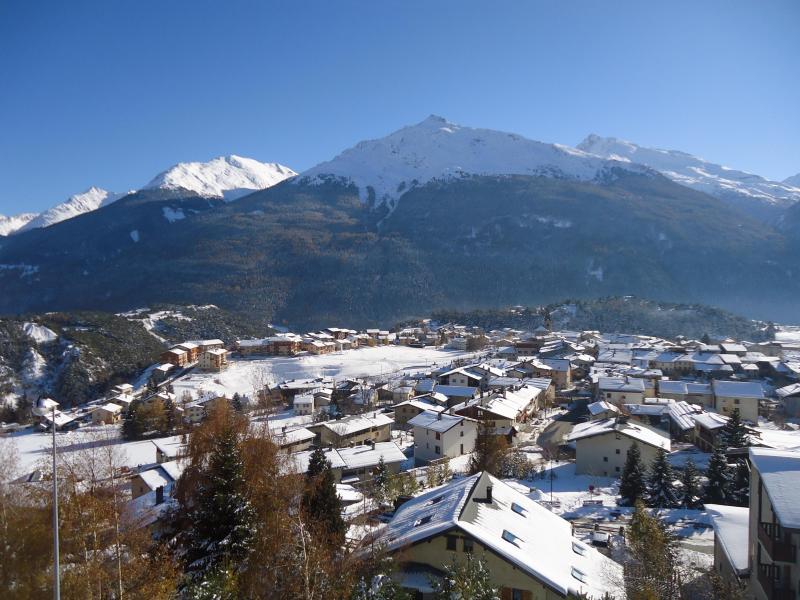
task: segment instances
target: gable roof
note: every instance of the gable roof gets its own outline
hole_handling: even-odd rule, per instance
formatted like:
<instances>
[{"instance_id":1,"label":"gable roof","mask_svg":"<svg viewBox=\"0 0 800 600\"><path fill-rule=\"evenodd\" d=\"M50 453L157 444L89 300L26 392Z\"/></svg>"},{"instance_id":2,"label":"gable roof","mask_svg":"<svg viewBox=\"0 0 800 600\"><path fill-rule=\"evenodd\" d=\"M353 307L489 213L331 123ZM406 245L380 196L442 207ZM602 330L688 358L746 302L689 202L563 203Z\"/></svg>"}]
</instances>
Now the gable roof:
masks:
<instances>
[{"instance_id":1,"label":"gable roof","mask_svg":"<svg viewBox=\"0 0 800 600\"><path fill-rule=\"evenodd\" d=\"M749 448L750 461L759 473L763 485L772 504L772 508L782 527L800 530L800 504L797 500L800 487L800 453L796 452L759 448Z\"/></svg>"},{"instance_id":2,"label":"gable roof","mask_svg":"<svg viewBox=\"0 0 800 600\"><path fill-rule=\"evenodd\" d=\"M620 421L615 417L605 419L580 423L574 426L572 431L565 439L569 442L613 433L624 435L635 440L657 448L662 448L669 453L671 447L670 439L657 430L638 423Z\"/></svg>"},{"instance_id":3,"label":"gable roof","mask_svg":"<svg viewBox=\"0 0 800 600\"><path fill-rule=\"evenodd\" d=\"M722 380L712 380L712 386L715 396L745 398L764 399L765 395L763 387L759 383L753 382L742 382Z\"/></svg>"},{"instance_id":4,"label":"gable roof","mask_svg":"<svg viewBox=\"0 0 800 600\"><path fill-rule=\"evenodd\" d=\"M488 473L477 473L432 490L413 499L399 507L382 536L390 552L455 529L460 529L505 560L561 595L583 593L599 598L606 592L616 593L614 581L621 577L621 567L591 547L573 537L570 523ZM492 488L492 503L479 502L474 499L485 499L490 484Z\"/></svg>"},{"instance_id":5,"label":"gable roof","mask_svg":"<svg viewBox=\"0 0 800 600\"><path fill-rule=\"evenodd\" d=\"M438 432L445 432L458 425L463 421L474 421L474 420L464 416L426 410L420 413L408 421L408 424L416 427L420 427Z\"/></svg>"}]
</instances>

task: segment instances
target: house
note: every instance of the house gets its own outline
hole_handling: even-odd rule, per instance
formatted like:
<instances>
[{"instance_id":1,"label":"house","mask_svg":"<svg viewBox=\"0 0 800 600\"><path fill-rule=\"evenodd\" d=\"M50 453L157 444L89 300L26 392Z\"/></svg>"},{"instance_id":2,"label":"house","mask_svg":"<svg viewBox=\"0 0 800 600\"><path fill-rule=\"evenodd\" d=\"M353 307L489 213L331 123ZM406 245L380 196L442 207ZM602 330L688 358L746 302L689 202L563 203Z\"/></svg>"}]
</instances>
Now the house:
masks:
<instances>
[{"instance_id":1,"label":"house","mask_svg":"<svg viewBox=\"0 0 800 600\"><path fill-rule=\"evenodd\" d=\"M228 366L228 358L227 360L228 351L223 348L213 348L202 352L199 357L199 361L198 365L200 369L207 371L213 371L220 372Z\"/></svg>"},{"instance_id":2,"label":"house","mask_svg":"<svg viewBox=\"0 0 800 600\"><path fill-rule=\"evenodd\" d=\"M165 438L151 440L156 449L156 461L158 464L173 461L183 454L186 448L186 443L182 434Z\"/></svg>"},{"instance_id":3,"label":"house","mask_svg":"<svg viewBox=\"0 0 800 600\"><path fill-rule=\"evenodd\" d=\"M393 407L394 411L395 427L402 429L406 429L410 420L422 412L427 411L443 412L446 408L447 397L442 396L443 402L437 402L434 398L434 394L419 396L397 404Z\"/></svg>"},{"instance_id":4,"label":"house","mask_svg":"<svg viewBox=\"0 0 800 600\"><path fill-rule=\"evenodd\" d=\"M500 588L500 598L532 600L563 598L585 594L587 598L598 600L606 595L621 597L616 585L622 580L622 567L589 545L573 537L571 524L505 483L485 472L456 480L407 501L398 508L376 542L395 558L399 568L395 576L400 585L420 598L430 598L430 578L441 579L451 560L463 561L465 554L473 553L485 562L493 586Z\"/></svg>"},{"instance_id":5,"label":"house","mask_svg":"<svg viewBox=\"0 0 800 600\"><path fill-rule=\"evenodd\" d=\"M284 452L289 453L303 451L309 449L315 439L315 433L304 427L295 426L293 427L283 426L270 429L271 440Z\"/></svg>"},{"instance_id":6,"label":"house","mask_svg":"<svg viewBox=\"0 0 800 600\"><path fill-rule=\"evenodd\" d=\"M159 464L155 467L142 471L133 476L131 480L131 494L134 499L149 493L154 492L161 488L163 493L170 495L175 483L179 478L183 470L184 466L182 461L171 461Z\"/></svg>"},{"instance_id":7,"label":"house","mask_svg":"<svg viewBox=\"0 0 800 600\"><path fill-rule=\"evenodd\" d=\"M327 421L308 426L309 430L315 433L318 446L338 448L362 444L368 441L377 442L389 441L391 437L391 427L394 421L391 416L381 413L374 412L345 417L341 419Z\"/></svg>"},{"instance_id":8,"label":"house","mask_svg":"<svg viewBox=\"0 0 800 600\"><path fill-rule=\"evenodd\" d=\"M471 387L479 388L484 381L488 378L486 373L470 367L461 367L439 374L438 378L438 382L443 385Z\"/></svg>"},{"instance_id":9,"label":"house","mask_svg":"<svg viewBox=\"0 0 800 600\"><path fill-rule=\"evenodd\" d=\"M107 403L92 410L92 424L112 424L120 422L122 414L123 407L117 404L111 403Z\"/></svg>"},{"instance_id":10,"label":"house","mask_svg":"<svg viewBox=\"0 0 800 600\"><path fill-rule=\"evenodd\" d=\"M510 435L512 429L516 432L516 426L526 422L537 412L539 405L538 400L544 394L541 388L531 385L522 385L487 394L452 408L455 413L477 419L490 427L504 430L502 435Z\"/></svg>"},{"instance_id":11,"label":"house","mask_svg":"<svg viewBox=\"0 0 800 600\"><path fill-rule=\"evenodd\" d=\"M454 458L473 451L477 437L477 420L468 417L435 411L424 411L407 422L414 431L414 455L415 463L422 464L445 457Z\"/></svg>"},{"instance_id":12,"label":"house","mask_svg":"<svg viewBox=\"0 0 800 600\"><path fill-rule=\"evenodd\" d=\"M708 408L713 408L714 405L711 384L698 382L691 382L667 380L660 380L657 385L657 391L658 397L665 398L669 398L678 401L684 401L692 404L696 404Z\"/></svg>"},{"instance_id":13,"label":"house","mask_svg":"<svg viewBox=\"0 0 800 600\"><path fill-rule=\"evenodd\" d=\"M749 448L749 459L751 467L750 489L749 538L750 591L756 600L764 600L797 598L800 587L800 554L796 551L800 544L800 504L797 499L800 488L800 453L760 448Z\"/></svg>"},{"instance_id":14,"label":"house","mask_svg":"<svg viewBox=\"0 0 800 600\"><path fill-rule=\"evenodd\" d=\"M375 442L347 448L341 448L336 450L344 463L342 471L342 482L351 484L371 481L374 471L382 459L389 472L397 474L400 470L402 463L408 459L400 448L393 440L384 442Z\"/></svg>"},{"instance_id":15,"label":"house","mask_svg":"<svg viewBox=\"0 0 800 600\"><path fill-rule=\"evenodd\" d=\"M704 507L711 520L715 535L714 540L714 568L723 582L730 582L739 581L741 585L745 585L750 573L748 551L749 523L749 508L734 506L707 504Z\"/></svg>"},{"instance_id":16,"label":"house","mask_svg":"<svg viewBox=\"0 0 800 600\"><path fill-rule=\"evenodd\" d=\"M644 465L648 465L656 458L659 449L670 450L671 446L669 437L662 432L643 424L633 423L623 417L619 417L581 423L574 426L572 431L565 439L570 442L575 442L576 456L576 473L610 477L620 476L625 462L627 451L633 443L638 444Z\"/></svg>"},{"instance_id":17,"label":"house","mask_svg":"<svg viewBox=\"0 0 800 600\"><path fill-rule=\"evenodd\" d=\"M712 387L716 411L729 416L735 408L739 409L741 419L754 423L758 422L759 403L766 398L763 387L757 382L744 382L721 380L712 380Z\"/></svg>"},{"instance_id":18,"label":"house","mask_svg":"<svg viewBox=\"0 0 800 600\"><path fill-rule=\"evenodd\" d=\"M295 415L313 415L315 412L315 400L313 392L306 392L294 396L293 403L293 408Z\"/></svg>"},{"instance_id":19,"label":"house","mask_svg":"<svg viewBox=\"0 0 800 600\"><path fill-rule=\"evenodd\" d=\"M645 395L645 385L643 379L625 376L623 377L598 377L597 392L598 399L602 399L612 404L620 405L628 403L642 403Z\"/></svg>"},{"instance_id":20,"label":"house","mask_svg":"<svg viewBox=\"0 0 800 600\"><path fill-rule=\"evenodd\" d=\"M610 403L602 400L588 404L587 408L589 412L591 420L599 420L617 416L620 411L618 407Z\"/></svg>"},{"instance_id":21,"label":"house","mask_svg":"<svg viewBox=\"0 0 800 600\"><path fill-rule=\"evenodd\" d=\"M719 436L729 419L716 413L706 413L693 416L695 424L694 439L694 444L704 452L711 452L716 444Z\"/></svg>"},{"instance_id":22,"label":"house","mask_svg":"<svg viewBox=\"0 0 800 600\"><path fill-rule=\"evenodd\" d=\"M196 362L199 358L201 352L201 348L199 344L195 342L187 342L189 341L178 344L173 348L180 350L183 350L187 352L188 362L192 363Z\"/></svg>"},{"instance_id":23,"label":"house","mask_svg":"<svg viewBox=\"0 0 800 600\"><path fill-rule=\"evenodd\" d=\"M780 401L782 402L784 414L789 417L800 417L800 383L795 383L782 387L776 390L776 393Z\"/></svg>"}]
</instances>

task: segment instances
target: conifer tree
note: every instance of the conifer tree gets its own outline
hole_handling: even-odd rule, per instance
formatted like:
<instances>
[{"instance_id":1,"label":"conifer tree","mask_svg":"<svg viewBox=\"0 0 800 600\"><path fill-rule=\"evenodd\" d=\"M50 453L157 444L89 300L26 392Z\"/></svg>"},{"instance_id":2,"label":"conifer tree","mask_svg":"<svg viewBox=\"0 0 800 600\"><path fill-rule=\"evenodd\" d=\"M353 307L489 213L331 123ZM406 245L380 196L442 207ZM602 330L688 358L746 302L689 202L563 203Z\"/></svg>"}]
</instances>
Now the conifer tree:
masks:
<instances>
[{"instance_id":1,"label":"conifer tree","mask_svg":"<svg viewBox=\"0 0 800 600\"><path fill-rule=\"evenodd\" d=\"M732 503L738 506L749 506L749 496L750 474L748 466L746 461L743 460L736 463L734 470L731 486L731 495L730 499Z\"/></svg>"},{"instance_id":2,"label":"conifer tree","mask_svg":"<svg viewBox=\"0 0 800 600\"><path fill-rule=\"evenodd\" d=\"M224 570L231 567L241 568L249 554L253 540L252 534L255 520L255 513L247 498L242 455L236 432L229 428L216 439L210 454L207 477L199 484L198 503L191 517L192 526L188 556L188 571L197 577L212 569L220 568Z\"/></svg>"},{"instance_id":3,"label":"conifer tree","mask_svg":"<svg viewBox=\"0 0 800 600\"><path fill-rule=\"evenodd\" d=\"M671 466L667 459L667 453L663 448L659 448L656 457L652 463L648 480L648 503L650 507L665 508L671 508L678 505L677 495L674 484L675 477Z\"/></svg>"},{"instance_id":4,"label":"conifer tree","mask_svg":"<svg viewBox=\"0 0 800 600\"><path fill-rule=\"evenodd\" d=\"M310 457L302 503L302 508L312 527L315 532L327 537L331 543L335 545L343 541L346 527L341 515L342 508L340 500L336 492L335 482L330 463L326 460L324 452L321 448L316 448Z\"/></svg>"},{"instance_id":5,"label":"conifer tree","mask_svg":"<svg viewBox=\"0 0 800 600\"><path fill-rule=\"evenodd\" d=\"M619 491L623 505L630 506L640 499L644 499L646 494L645 474L638 445L635 441L627 450L626 460L621 477Z\"/></svg>"},{"instance_id":6,"label":"conifer tree","mask_svg":"<svg viewBox=\"0 0 800 600\"><path fill-rule=\"evenodd\" d=\"M123 419L121 427L121 435L124 440L140 440L144 432L144 426L141 419L138 414L140 407L140 402L137 400L131 403Z\"/></svg>"},{"instance_id":7,"label":"conifer tree","mask_svg":"<svg viewBox=\"0 0 800 600\"><path fill-rule=\"evenodd\" d=\"M726 448L744 448L749 446L749 437L746 428L741 420L739 408L734 408L727 423L722 430L721 436Z\"/></svg>"},{"instance_id":8,"label":"conifer tree","mask_svg":"<svg viewBox=\"0 0 800 600\"><path fill-rule=\"evenodd\" d=\"M373 493L376 500L380 503L386 502L389 489L390 478L390 474L382 456L381 456L375 471L373 482Z\"/></svg>"},{"instance_id":9,"label":"conifer tree","mask_svg":"<svg viewBox=\"0 0 800 600\"><path fill-rule=\"evenodd\" d=\"M494 475L499 475L503 458L507 451L507 443L504 437L496 435L494 430L483 421L479 423L474 451L469 464L469 469L472 474L484 471Z\"/></svg>"},{"instance_id":10,"label":"conifer tree","mask_svg":"<svg viewBox=\"0 0 800 600\"><path fill-rule=\"evenodd\" d=\"M627 597L634 599L670 599L679 598L680 584L680 575L677 570L677 551L675 539L669 532L663 522L648 513L641 501L637 501L631 521L625 535L628 552L627 559L624 564L624 579Z\"/></svg>"},{"instance_id":11,"label":"conifer tree","mask_svg":"<svg viewBox=\"0 0 800 600\"><path fill-rule=\"evenodd\" d=\"M235 392L232 398L231 405L234 411L238 413L243 413L243 407L242 403L241 398L238 392Z\"/></svg>"},{"instance_id":12,"label":"conifer tree","mask_svg":"<svg viewBox=\"0 0 800 600\"><path fill-rule=\"evenodd\" d=\"M723 446L719 441L715 444L707 472L707 477L708 481L704 491L704 503L709 504L729 504L731 500L731 491L732 475L730 466L728 463Z\"/></svg>"},{"instance_id":13,"label":"conifer tree","mask_svg":"<svg viewBox=\"0 0 800 600\"><path fill-rule=\"evenodd\" d=\"M164 415L165 429L163 433L170 433L174 430L176 425L175 416L175 407L173 402L171 398L167 397L164 401L163 405L164 409Z\"/></svg>"},{"instance_id":14,"label":"conifer tree","mask_svg":"<svg viewBox=\"0 0 800 600\"><path fill-rule=\"evenodd\" d=\"M684 468L681 478L681 507L694 509L700 506L700 499L702 492L699 480L699 472L694 462L689 458Z\"/></svg>"}]
</instances>

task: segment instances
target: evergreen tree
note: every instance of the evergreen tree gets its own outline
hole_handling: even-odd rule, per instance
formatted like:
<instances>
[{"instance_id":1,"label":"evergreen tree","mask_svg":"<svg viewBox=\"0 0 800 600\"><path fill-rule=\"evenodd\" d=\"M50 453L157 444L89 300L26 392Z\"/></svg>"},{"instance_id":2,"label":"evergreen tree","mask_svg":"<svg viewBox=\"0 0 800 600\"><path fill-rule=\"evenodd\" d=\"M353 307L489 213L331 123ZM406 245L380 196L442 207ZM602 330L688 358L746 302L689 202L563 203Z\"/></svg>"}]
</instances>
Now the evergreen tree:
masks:
<instances>
[{"instance_id":1,"label":"evergreen tree","mask_svg":"<svg viewBox=\"0 0 800 600\"><path fill-rule=\"evenodd\" d=\"M721 436L726 448L744 448L750 446L747 430L741 420L739 408L734 408L727 423L723 428Z\"/></svg>"},{"instance_id":2,"label":"evergreen tree","mask_svg":"<svg viewBox=\"0 0 800 600\"><path fill-rule=\"evenodd\" d=\"M174 430L176 425L175 416L175 407L173 402L171 398L167 397L164 401L163 405L164 413L164 423L165 427L163 433L170 433Z\"/></svg>"},{"instance_id":3,"label":"evergreen tree","mask_svg":"<svg viewBox=\"0 0 800 600\"><path fill-rule=\"evenodd\" d=\"M137 400L131 403L123 419L121 427L121 435L124 440L140 440L144 432L144 428L142 420L139 416L140 402Z\"/></svg>"},{"instance_id":4,"label":"evergreen tree","mask_svg":"<svg viewBox=\"0 0 800 600\"><path fill-rule=\"evenodd\" d=\"M733 479L731 485L731 502L738 506L749 506L749 496L750 474L748 464L743 460L736 463L734 468Z\"/></svg>"},{"instance_id":5,"label":"evergreen tree","mask_svg":"<svg viewBox=\"0 0 800 600\"><path fill-rule=\"evenodd\" d=\"M709 345L711 342L710 338L708 334L709 333L704 333L701 338L701 342L706 345Z\"/></svg>"},{"instance_id":6,"label":"evergreen tree","mask_svg":"<svg viewBox=\"0 0 800 600\"><path fill-rule=\"evenodd\" d=\"M336 492L335 481L330 464L325 458L324 452L320 447L312 452L306 477L305 487L302 499L302 508L314 531L328 538L332 544L337 545L343 542L346 526L341 515L342 508L341 502Z\"/></svg>"},{"instance_id":7,"label":"evergreen tree","mask_svg":"<svg viewBox=\"0 0 800 600\"><path fill-rule=\"evenodd\" d=\"M380 503L386 502L388 493L390 474L382 456L381 457L375 470L373 482L373 494L376 500Z\"/></svg>"},{"instance_id":8,"label":"evergreen tree","mask_svg":"<svg viewBox=\"0 0 800 600\"><path fill-rule=\"evenodd\" d=\"M499 590L492 586L490 572L482 560L474 557L472 553L465 553L463 561L457 561L454 554L449 565L445 566L442 579L431 580L431 586L434 591L434 599L439 600L451 600L455 599L464 600L500 600Z\"/></svg>"},{"instance_id":9,"label":"evergreen tree","mask_svg":"<svg viewBox=\"0 0 800 600\"><path fill-rule=\"evenodd\" d=\"M677 571L677 550L675 538L669 532L663 522L649 514L641 501L637 501L630 523L625 534L628 553L624 565L624 580L627 597L633 599L671 600L680 597L680 575Z\"/></svg>"},{"instance_id":10,"label":"evergreen tree","mask_svg":"<svg viewBox=\"0 0 800 600\"><path fill-rule=\"evenodd\" d=\"M187 555L188 569L193 575L201 577L210 569L235 567L240 568L248 557L253 541L252 533L255 522L255 513L246 496L246 485L242 455L236 432L228 427L215 441L210 455L207 475L199 485L198 494L198 503L191 516L190 548Z\"/></svg>"},{"instance_id":11,"label":"evergreen tree","mask_svg":"<svg viewBox=\"0 0 800 600\"><path fill-rule=\"evenodd\" d=\"M237 391L233 396L231 404L234 411L238 413L243 413L243 406L240 395Z\"/></svg>"},{"instance_id":12,"label":"evergreen tree","mask_svg":"<svg viewBox=\"0 0 800 600\"><path fill-rule=\"evenodd\" d=\"M470 460L469 469L472 474L484 471L494 475L499 475L503 458L507 451L507 443L504 437L496 435L494 430L486 425L485 421L481 421L479 425L473 454Z\"/></svg>"},{"instance_id":13,"label":"evergreen tree","mask_svg":"<svg viewBox=\"0 0 800 600\"><path fill-rule=\"evenodd\" d=\"M704 493L704 503L709 504L728 504L731 500L731 493L732 475L730 466L727 461L722 443L717 442L714 447L707 472L707 482Z\"/></svg>"},{"instance_id":14,"label":"evergreen tree","mask_svg":"<svg viewBox=\"0 0 800 600\"><path fill-rule=\"evenodd\" d=\"M626 460L621 477L619 493L622 501L621 503L626 506L631 506L638 500L645 498L646 492L645 473L638 444L634 441L627 451Z\"/></svg>"},{"instance_id":15,"label":"evergreen tree","mask_svg":"<svg viewBox=\"0 0 800 600\"><path fill-rule=\"evenodd\" d=\"M701 507L700 498L702 491L700 487L699 476L699 472L693 461L689 459L684 468L681 478L681 506L692 509Z\"/></svg>"},{"instance_id":16,"label":"evergreen tree","mask_svg":"<svg viewBox=\"0 0 800 600\"><path fill-rule=\"evenodd\" d=\"M651 466L650 473L648 480L648 502L649 506L660 508L669 508L676 507L678 503L677 495L674 484L675 477L671 466L667 459L667 453L663 448L659 448L657 455Z\"/></svg>"}]
</instances>

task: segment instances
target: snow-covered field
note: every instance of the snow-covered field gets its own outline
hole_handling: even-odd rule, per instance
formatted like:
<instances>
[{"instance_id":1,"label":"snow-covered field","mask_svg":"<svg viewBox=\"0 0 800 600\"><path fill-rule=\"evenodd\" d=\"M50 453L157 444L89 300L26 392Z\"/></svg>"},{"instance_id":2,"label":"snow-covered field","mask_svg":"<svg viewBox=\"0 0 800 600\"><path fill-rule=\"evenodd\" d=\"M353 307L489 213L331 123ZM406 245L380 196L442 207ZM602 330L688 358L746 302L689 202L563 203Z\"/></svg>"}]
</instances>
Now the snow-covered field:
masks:
<instances>
[{"instance_id":1,"label":"snow-covered field","mask_svg":"<svg viewBox=\"0 0 800 600\"><path fill-rule=\"evenodd\" d=\"M779 326L775 334L775 341L800 343L800 326Z\"/></svg>"},{"instance_id":2,"label":"snow-covered field","mask_svg":"<svg viewBox=\"0 0 800 600\"><path fill-rule=\"evenodd\" d=\"M252 396L254 389L260 389L267 384L275 384L285 380L327 377L336 379L374 377L401 377L406 374L413 374L448 364L454 360L475 355L473 353L429 348L412 348L404 346L378 346L324 355L292 357L269 357L249 359L233 359L227 369L221 373L191 373L174 381L173 388L179 398L187 391L194 397L209 392L230 397L235 393Z\"/></svg>"}]
</instances>

